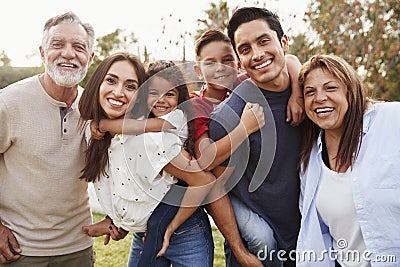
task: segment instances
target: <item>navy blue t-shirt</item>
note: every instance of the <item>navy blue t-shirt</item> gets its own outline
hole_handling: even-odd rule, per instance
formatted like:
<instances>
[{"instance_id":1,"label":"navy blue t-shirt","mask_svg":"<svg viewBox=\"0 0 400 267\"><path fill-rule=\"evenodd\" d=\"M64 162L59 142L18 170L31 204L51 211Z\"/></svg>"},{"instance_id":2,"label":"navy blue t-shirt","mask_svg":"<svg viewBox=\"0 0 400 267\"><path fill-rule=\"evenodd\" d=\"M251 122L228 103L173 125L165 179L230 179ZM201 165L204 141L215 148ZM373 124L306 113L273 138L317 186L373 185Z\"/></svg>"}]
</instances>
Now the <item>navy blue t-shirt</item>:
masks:
<instances>
[{"instance_id":1,"label":"navy blue t-shirt","mask_svg":"<svg viewBox=\"0 0 400 267\"><path fill-rule=\"evenodd\" d=\"M210 116L209 127L210 138L215 141L219 140L236 127L240 120L246 102L257 103L263 106L266 124L262 129L250 135L248 139L234 152L230 158L221 165L226 166L234 166L235 170L226 184L227 190L244 203L252 210L266 220L272 228L276 239L280 248L295 248L300 224L299 199L300 187L299 183L298 166L301 138L301 127L292 127L286 120L286 109L288 100L291 94L291 86L280 92L273 92L260 89L247 79L237 87L229 97L214 109Z\"/></svg>"}]
</instances>

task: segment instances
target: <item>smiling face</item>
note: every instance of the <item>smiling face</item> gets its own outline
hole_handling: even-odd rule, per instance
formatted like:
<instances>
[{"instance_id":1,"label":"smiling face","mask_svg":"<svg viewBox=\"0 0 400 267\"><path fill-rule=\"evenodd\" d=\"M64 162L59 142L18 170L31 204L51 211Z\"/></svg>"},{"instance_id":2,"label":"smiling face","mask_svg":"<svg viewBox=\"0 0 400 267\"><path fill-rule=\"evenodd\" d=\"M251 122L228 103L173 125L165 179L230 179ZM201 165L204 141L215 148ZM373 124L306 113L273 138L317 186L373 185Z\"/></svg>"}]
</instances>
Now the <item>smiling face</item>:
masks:
<instances>
[{"instance_id":1,"label":"smiling face","mask_svg":"<svg viewBox=\"0 0 400 267\"><path fill-rule=\"evenodd\" d=\"M239 57L241 65L249 75L251 79L258 87L271 90L276 86L276 80L283 75L283 70L285 66L285 57L284 53L288 50L288 41L287 36L283 35L282 40L279 40L275 31L271 29L266 21L262 19L257 19L240 25L234 33L235 48Z\"/></svg>"},{"instance_id":2,"label":"smiling face","mask_svg":"<svg viewBox=\"0 0 400 267\"><path fill-rule=\"evenodd\" d=\"M61 86L70 87L74 86L84 79L92 59L89 49L89 39L88 35L82 26L78 24L61 23L49 29L47 42L45 45L40 47L41 56L46 68L46 73L53 79L55 83Z\"/></svg>"},{"instance_id":3,"label":"smiling face","mask_svg":"<svg viewBox=\"0 0 400 267\"><path fill-rule=\"evenodd\" d=\"M237 78L238 70L238 64L235 53L230 43L222 41L213 41L203 46L200 53L198 57L199 63L198 73L201 78L202 76L208 84L207 90L221 90L225 91L226 89L233 90L233 85Z\"/></svg>"},{"instance_id":4,"label":"smiling face","mask_svg":"<svg viewBox=\"0 0 400 267\"><path fill-rule=\"evenodd\" d=\"M100 104L105 113L109 119L123 118L125 114L133 105L136 100L138 89L139 88L138 77L135 68L127 61L117 61L111 65L111 66L103 80L100 86L99 98Z\"/></svg>"},{"instance_id":5,"label":"smiling face","mask_svg":"<svg viewBox=\"0 0 400 267\"><path fill-rule=\"evenodd\" d=\"M311 120L321 128L325 129L326 133L333 133L338 136L342 135L344 126L343 123L345 115L349 107L347 96L347 87L330 73L321 68L317 68L309 72L304 81L304 92L303 90L305 108L306 114L310 120Z\"/></svg>"},{"instance_id":6,"label":"smiling face","mask_svg":"<svg viewBox=\"0 0 400 267\"><path fill-rule=\"evenodd\" d=\"M178 105L179 94L178 90L172 83L165 79L157 76L153 76L150 81L149 79L147 102L148 108L153 115L157 117L167 114L172 111L175 110Z\"/></svg>"}]
</instances>

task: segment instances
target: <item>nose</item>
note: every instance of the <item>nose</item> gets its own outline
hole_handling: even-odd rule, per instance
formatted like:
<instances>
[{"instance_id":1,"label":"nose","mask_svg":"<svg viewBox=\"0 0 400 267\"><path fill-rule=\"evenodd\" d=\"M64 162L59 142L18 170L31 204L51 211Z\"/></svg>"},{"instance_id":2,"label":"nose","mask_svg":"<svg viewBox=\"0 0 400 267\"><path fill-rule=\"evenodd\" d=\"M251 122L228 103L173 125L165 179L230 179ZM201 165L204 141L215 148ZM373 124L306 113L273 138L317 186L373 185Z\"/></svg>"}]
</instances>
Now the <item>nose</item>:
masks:
<instances>
[{"instance_id":1,"label":"nose","mask_svg":"<svg viewBox=\"0 0 400 267\"><path fill-rule=\"evenodd\" d=\"M216 71L224 71L225 70L227 66L226 65L221 63L217 63Z\"/></svg>"},{"instance_id":2,"label":"nose","mask_svg":"<svg viewBox=\"0 0 400 267\"><path fill-rule=\"evenodd\" d=\"M62 51L62 56L65 58L73 58L75 54L72 45L68 45L70 44L66 45L65 45Z\"/></svg>"},{"instance_id":3,"label":"nose","mask_svg":"<svg viewBox=\"0 0 400 267\"><path fill-rule=\"evenodd\" d=\"M122 97L124 94L123 90L123 86L122 85L118 85L112 92L115 97Z\"/></svg>"},{"instance_id":4,"label":"nose","mask_svg":"<svg viewBox=\"0 0 400 267\"><path fill-rule=\"evenodd\" d=\"M165 94L162 95L158 98L156 102L159 103L164 103L165 101Z\"/></svg>"},{"instance_id":5,"label":"nose","mask_svg":"<svg viewBox=\"0 0 400 267\"><path fill-rule=\"evenodd\" d=\"M264 54L265 54L263 49L262 48L255 45L252 49L253 50L253 54L252 56L253 60L257 61L261 60L264 56Z\"/></svg>"},{"instance_id":6,"label":"nose","mask_svg":"<svg viewBox=\"0 0 400 267\"><path fill-rule=\"evenodd\" d=\"M327 100L327 95L325 91L323 90L318 90L315 95L316 101L319 102L323 102Z\"/></svg>"}]
</instances>

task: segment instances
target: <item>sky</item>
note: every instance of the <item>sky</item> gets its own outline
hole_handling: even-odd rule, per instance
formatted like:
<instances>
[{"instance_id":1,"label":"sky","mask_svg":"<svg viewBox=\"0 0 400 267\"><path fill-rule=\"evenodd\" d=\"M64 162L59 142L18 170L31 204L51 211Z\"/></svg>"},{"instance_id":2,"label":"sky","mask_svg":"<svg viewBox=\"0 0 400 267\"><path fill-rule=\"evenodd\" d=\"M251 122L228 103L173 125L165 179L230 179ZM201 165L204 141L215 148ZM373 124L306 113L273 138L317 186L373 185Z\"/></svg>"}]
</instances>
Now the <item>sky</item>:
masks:
<instances>
[{"instance_id":1,"label":"sky","mask_svg":"<svg viewBox=\"0 0 400 267\"><path fill-rule=\"evenodd\" d=\"M127 49L134 54L142 54L145 45L152 59L162 59L181 60L183 56L183 42L179 35L186 32L194 34L198 28L197 19L205 19L205 10L209 9L211 1L218 4L218 0L118 0L22 0L1 0L2 10L0 17L0 52L4 51L11 60L11 65L15 67L30 66L39 66L41 62L38 48L41 42L43 26L48 18L64 12L71 11L78 15L82 21L91 23L95 30L96 38L113 32L118 28L122 30L127 34L133 33L138 40L137 44ZM237 6L255 6L263 7L265 2L267 8L279 15L284 29L290 36L302 31L305 27L302 21L303 15L310 0L228 0L230 10ZM186 60L194 60L194 39L186 34L185 44L186 50ZM165 34L161 33L165 24ZM290 15L296 13L296 18ZM177 46L176 41L180 41Z\"/></svg>"}]
</instances>

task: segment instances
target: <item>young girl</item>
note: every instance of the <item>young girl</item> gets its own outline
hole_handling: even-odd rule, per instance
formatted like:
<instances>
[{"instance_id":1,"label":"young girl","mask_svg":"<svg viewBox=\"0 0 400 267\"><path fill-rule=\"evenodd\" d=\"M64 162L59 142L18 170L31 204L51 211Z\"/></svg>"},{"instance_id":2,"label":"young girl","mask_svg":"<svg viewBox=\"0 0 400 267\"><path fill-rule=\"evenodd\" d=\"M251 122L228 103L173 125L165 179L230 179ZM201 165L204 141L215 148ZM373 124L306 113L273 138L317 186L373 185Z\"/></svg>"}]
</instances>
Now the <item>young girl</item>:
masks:
<instances>
[{"instance_id":1,"label":"young girl","mask_svg":"<svg viewBox=\"0 0 400 267\"><path fill-rule=\"evenodd\" d=\"M86 165L83 171L82 178L94 182L99 201L109 217L93 225L84 227L83 232L91 236L110 235L115 239L123 238L125 231L146 231L147 221L154 209L176 181L175 176L179 177L194 189L188 191L182 201L183 206L179 210L166 229L165 240L167 246L170 235L177 229L180 224L190 216L209 191L209 185L215 178L209 173L200 171L197 162L191 159L182 148L183 141L190 152L193 142L183 140L187 137L185 112L189 112L186 105L177 110L177 105L183 102L189 96L185 84L174 87L166 78L157 77L148 81L144 87L148 89L149 96L147 103L152 114L161 118L148 119L148 124L138 120L129 120L128 125L134 124L133 131L137 134L147 131L166 131L134 135L121 135L124 115L129 116L138 112L130 112L133 106L136 111L140 105L134 105L137 98L139 86L144 82L144 70L137 58L128 54L119 53L106 58L94 72L87 85L79 104L82 120L88 120L99 121L104 118L115 121L102 121L100 129L106 132L103 139L97 140L91 138L86 156ZM169 71L167 77L172 77L177 71Z\"/></svg>"}]
</instances>

